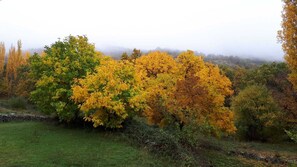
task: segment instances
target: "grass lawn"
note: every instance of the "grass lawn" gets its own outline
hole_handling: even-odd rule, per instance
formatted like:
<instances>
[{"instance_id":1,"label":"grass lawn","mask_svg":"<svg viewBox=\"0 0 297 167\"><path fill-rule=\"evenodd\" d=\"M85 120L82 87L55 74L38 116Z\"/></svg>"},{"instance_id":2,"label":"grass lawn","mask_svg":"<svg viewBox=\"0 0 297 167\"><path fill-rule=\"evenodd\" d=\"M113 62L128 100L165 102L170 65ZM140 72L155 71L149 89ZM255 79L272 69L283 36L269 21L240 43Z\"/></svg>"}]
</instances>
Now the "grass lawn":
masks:
<instances>
[{"instance_id":1,"label":"grass lawn","mask_svg":"<svg viewBox=\"0 0 297 167\"><path fill-rule=\"evenodd\" d=\"M20 166L24 167L29 166L52 166L106 166L173 166L173 163L167 159L154 156L142 149L134 147L127 143L126 139L117 133L103 132L93 131L81 129L71 129L57 126L49 123L37 122L11 122L7 123L0 123L0 166Z\"/></svg>"}]
</instances>

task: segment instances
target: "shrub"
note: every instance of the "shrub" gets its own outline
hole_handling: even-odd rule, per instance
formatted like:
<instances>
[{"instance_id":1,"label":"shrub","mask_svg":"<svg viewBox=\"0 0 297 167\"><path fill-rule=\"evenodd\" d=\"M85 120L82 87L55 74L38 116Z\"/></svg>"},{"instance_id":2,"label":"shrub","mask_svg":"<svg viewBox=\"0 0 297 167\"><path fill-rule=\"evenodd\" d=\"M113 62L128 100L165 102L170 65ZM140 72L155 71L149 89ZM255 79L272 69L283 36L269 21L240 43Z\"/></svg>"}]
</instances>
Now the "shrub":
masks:
<instances>
[{"instance_id":1,"label":"shrub","mask_svg":"<svg viewBox=\"0 0 297 167\"><path fill-rule=\"evenodd\" d=\"M287 134L291 139L292 140L297 143L297 131L293 132L295 131L289 131L285 130L285 131Z\"/></svg>"},{"instance_id":2,"label":"shrub","mask_svg":"<svg viewBox=\"0 0 297 167\"><path fill-rule=\"evenodd\" d=\"M162 156L168 156L174 159L178 164L178 166L199 166L198 157L195 157L191 151L184 147L183 142L180 137L180 132L178 128L172 130L147 125L143 120L136 118L138 119L130 119L126 122L124 133L128 137L137 145L147 148L151 152L158 154Z\"/></svg>"},{"instance_id":3,"label":"shrub","mask_svg":"<svg viewBox=\"0 0 297 167\"><path fill-rule=\"evenodd\" d=\"M12 97L12 98L8 100L8 106L15 109L26 109L27 107L27 100L21 97Z\"/></svg>"}]
</instances>

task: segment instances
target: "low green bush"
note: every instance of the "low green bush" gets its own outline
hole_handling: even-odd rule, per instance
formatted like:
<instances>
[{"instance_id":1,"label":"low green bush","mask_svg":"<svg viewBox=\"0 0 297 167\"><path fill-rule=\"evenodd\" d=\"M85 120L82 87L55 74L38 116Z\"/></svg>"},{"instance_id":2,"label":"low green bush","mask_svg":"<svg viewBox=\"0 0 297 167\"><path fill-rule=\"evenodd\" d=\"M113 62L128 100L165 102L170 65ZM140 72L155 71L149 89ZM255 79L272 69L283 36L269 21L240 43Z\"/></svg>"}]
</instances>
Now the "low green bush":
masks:
<instances>
[{"instance_id":1,"label":"low green bush","mask_svg":"<svg viewBox=\"0 0 297 167\"><path fill-rule=\"evenodd\" d=\"M172 128L162 129L156 126L150 126L145 123L145 121L140 118L135 118L127 121L124 130L124 134L134 142L133 144L135 144L139 146L144 147L149 150L149 151L162 156L168 156L174 159L178 163L178 166L199 166L200 163L198 157L188 147L188 141L181 137L182 133L181 134L178 128Z\"/></svg>"},{"instance_id":2,"label":"low green bush","mask_svg":"<svg viewBox=\"0 0 297 167\"><path fill-rule=\"evenodd\" d=\"M11 98L7 101L8 107L15 109L26 109L27 107L27 100L21 97L13 97Z\"/></svg>"}]
</instances>

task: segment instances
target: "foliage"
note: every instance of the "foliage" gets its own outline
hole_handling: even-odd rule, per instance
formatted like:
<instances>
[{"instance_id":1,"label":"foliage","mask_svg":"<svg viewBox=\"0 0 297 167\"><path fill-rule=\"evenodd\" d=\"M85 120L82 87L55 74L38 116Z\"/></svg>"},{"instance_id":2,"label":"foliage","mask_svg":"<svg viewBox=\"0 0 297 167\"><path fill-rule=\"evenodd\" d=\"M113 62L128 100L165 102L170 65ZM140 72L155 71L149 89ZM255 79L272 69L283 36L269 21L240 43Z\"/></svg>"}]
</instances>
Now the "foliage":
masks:
<instances>
[{"instance_id":1,"label":"foliage","mask_svg":"<svg viewBox=\"0 0 297 167\"><path fill-rule=\"evenodd\" d=\"M5 58L6 51L5 50L5 44L2 42L0 42L0 78L2 78L4 73Z\"/></svg>"},{"instance_id":2,"label":"foliage","mask_svg":"<svg viewBox=\"0 0 297 167\"><path fill-rule=\"evenodd\" d=\"M147 148L151 152L162 157L166 157L168 156L175 160L178 166L198 166L196 165L201 164L199 160L200 157L195 155L184 147L180 142L180 138L178 134L165 128L161 128L150 126L144 123L144 121L136 117L135 119L132 119L127 122L124 131L124 135L128 137L134 143L132 144Z\"/></svg>"},{"instance_id":3,"label":"foliage","mask_svg":"<svg viewBox=\"0 0 297 167\"><path fill-rule=\"evenodd\" d=\"M282 15L283 20L282 21L282 29L279 33L279 38L281 42L282 40L282 47L285 53L285 58L288 64L291 71L291 74L289 75L289 79L292 83L294 85L294 89L297 90L297 0L283 0L284 3Z\"/></svg>"},{"instance_id":4,"label":"foliage","mask_svg":"<svg viewBox=\"0 0 297 167\"><path fill-rule=\"evenodd\" d=\"M179 54L176 61L169 55L163 52L152 52L136 60L136 69L144 74L143 85L146 92L146 98L148 106L144 113L147 118L149 123L158 125L162 127L178 123L181 130L185 124L193 121L200 126L208 126L212 127L213 131L217 136L219 131L230 133L234 133L235 129L233 122L233 114L229 109L224 106L225 97L232 95L231 84L229 79L220 73L220 71L218 67L203 61L202 57L196 57L192 51L189 51Z\"/></svg>"},{"instance_id":5,"label":"foliage","mask_svg":"<svg viewBox=\"0 0 297 167\"><path fill-rule=\"evenodd\" d=\"M248 86L243 90L235 97L232 100L232 108L236 114L236 123L240 137L244 139L251 140L260 140L265 141L273 138L273 134L278 135L281 128L280 124L278 120L279 116L279 109L277 105L272 97L270 92L265 86L259 85L252 85Z\"/></svg>"},{"instance_id":6,"label":"foliage","mask_svg":"<svg viewBox=\"0 0 297 167\"><path fill-rule=\"evenodd\" d=\"M275 102L282 114L278 118L283 124L284 128L289 129L296 127L297 119L297 97L292 85L288 79L289 70L286 63L271 63L269 64L264 64L256 68L250 69L237 68L229 70L232 76L234 76L232 81L236 94L237 94L242 90L248 86L255 85L265 85L270 92Z\"/></svg>"},{"instance_id":7,"label":"foliage","mask_svg":"<svg viewBox=\"0 0 297 167\"><path fill-rule=\"evenodd\" d=\"M129 56L125 51L121 56L121 60L125 60L135 63L136 59L140 57L141 57L142 54L140 50L138 50L135 48L134 47L132 54Z\"/></svg>"},{"instance_id":8,"label":"foliage","mask_svg":"<svg viewBox=\"0 0 297 167\"><path fill-rule=\"evenodd\" d=\"M27 102L24 98L20 97L13 97L9 99L8 102L9 107L13 108L14 109L26 109Z\"/></svg>"},{"instance_id":9,"label":"foliage","mask_svg":"<svg viewBox=\"0 0 297 167\"><path fill-rule=\"evenodd\" d=\"M71 121L75 119L79 116L78 107L70 98L72 94L71 86L74 82L74 78L80 78L85 76L87 72L92 72L95 66L99 64L99 57L100 53L95 52L95 45L88 43L87 37L83 36L70 36L61 41L60 40L49 46L45 46L44 56L38 58L36 57L32 60L32 64L31 66L33 78L38 78L36 85L36 89L31 93L31 98L42 112L50 114L55 114L63 121Z\"/></svg>"},{"instance_id":10,"label":"foliage","mask_svg":"<svg viewBox=\"0 0 297 167\"><path fill-rule=\"evenodd\" d=\"M40 69L38 68L33 67L36 66L36 63L40 65L41 67L41 59L39 55L35 53L35 54L31 56L26 60L26 64L20 66L17 71L18 75L17 83L15 93L18 97L19 96L29 99L30 95L30 94L34 89L35 91L35 85L38 79L39 79L40 73L39 71L35 71L35 74L33 70L33 69L38 70Z\"/></svg>"},{"instance_id":11,"label":"foliage","mask_svg":"<svg viewBox=\"0 0 297 167\"><path fill-rule=\"evenodd\" d=\"M141 57L136 60L136 68L138 72L144 72L147 79L152 78L156 78L158 74L173 74L177 73L178 68L176 63L172 56L171 56L165 52L161 52L157 51L155 52L151 52Z\"/></svg>"},{"instance_id":12,"label":"foliage","mask_svg":"<svg viewBox=\"0 0 297 167\"><path fill-rule=\"evenodd\" d=\"M209 63L205 63L202 58L194 55L194 52L190 51L182 53L177 57L177 60L180 65L180 69L181 77L177 84L177 88L174 96L175 102L172 107L180 111L183 111L186 116L190 118L195 120L198 124L212 127L214 133L221 131L229 133L234 133L236 129L235 129L233 121L233 112L228 108L224 106L225 98L226 96L230 96L233 92L231 89L231 83L229 79L221 73L219 68Z\"/></svg>"},{"instance_id":13,"label":"foliage","mask_svg":"<svg viewBox=\"0 0 297 167\"><path fill-rule=\"evenodd\" d=\"M165 52L160 52L152 52L137 59L136 62L136 68L137 72L142 78L143 84L142 84L144 91L145 89L146 100L148 107L144 110L144 114L150 124L156 124L162 127L166 126L166 125L170 124L171 118L176 116L170 113L168 106L170 100L174 89L175 89L175 85L177 78L176 74L178 69L177 64L173 58Z\"/></svg>"},{"instance_id":14,"label":"foliage","mask_svg":"<svg viewBox=\"0 0 297 167\"><path fill-rule=\"evenodd\" d=\"M3 85L3 91L2 93L7 95L10 96L16 95L16 91L15 91L18 84L19 79L18 72L18 68L23 65L26 64L26 58L23 54L21 49L22 45L21 41L19 40L17 44L17 48L16 48L13 46L10 48L7 59L7 62L5 66L5 78L4 76L2 87Z\"/></svg>"},{"instance_id":15,"label":"foliage","mask_svg":"<svg viewBox=\"0 0 297 167\"><path fill-rule=\"evenodd\" d=\"M0 42L0 95L4 95L5 93L4 77L5 75L5 53L6 55L5 48L5 44L2 42Z\"/></svg>"},{"instance_id":16,"label":"foliage","mask_svg":"<svg viewBox=\"0 0 297 167\"><path fill-rule=\"evenodd\" d=\"M291 139L292 140L296 142L297 144L297 132L296 131L294 132L289 131L285 130L285 131L287 134Z\"/></svg>"},{"instance_id":17,"label":"foliage","mask_svg":"<svg viewBox=\"0 0 297 167\"><path fill-rule=\"evenodd\" d=\"M75 86L72 87L73 92L72 99L79 105L80 109L85 115L85 120L93 122L95 127L99 126L104 126L110 128L118 128L122 127L122 122L130 116L141 110L144 107L143 102L144 101L139 83L140 83L140 78L138 78L133 64L129 62L125 61L118 62L111 59L105 58L101 62L100 66L96 67L96 71L92 74L88 74L85 79L79 79Z\"/></svg>"},{"instance_id":18,"label":"foliage","mask_svg":"<svg viewBox=\"0 0 297 167\"><path fill-rule=\"evenodd\" d=\"M255 58L251 59L239 57L238 56L234 56L216 55L211 54L206 56L205 55L204 59L207 63L208 62L222 66L226 66L234 68L235 67L239 67L248 69L257 67L258 66L270 62L265 60Z\"/></svg>"}]
</instances>

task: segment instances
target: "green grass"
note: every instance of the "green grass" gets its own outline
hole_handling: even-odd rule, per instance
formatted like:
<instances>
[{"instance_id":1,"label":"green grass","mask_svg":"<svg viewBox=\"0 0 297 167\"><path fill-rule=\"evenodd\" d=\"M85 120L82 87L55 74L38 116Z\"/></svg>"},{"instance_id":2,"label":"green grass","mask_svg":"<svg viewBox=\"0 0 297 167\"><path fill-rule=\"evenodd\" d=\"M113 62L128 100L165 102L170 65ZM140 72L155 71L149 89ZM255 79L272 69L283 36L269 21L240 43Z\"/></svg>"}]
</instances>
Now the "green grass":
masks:
<instances>
[{"instance_id":1,"label":"green grass","mask_svg":"<svg viewBox=\"0 0 297 167\"><path fill-rule=\"evenodd\" d=\"M118 133L102 132L94 131L83 129L71 129L50 124L51 123L33 122L12 122L8 123L0 123L0 166L20 166L24 167L29 166L36 166L40 167L45 166L113 166L173 166L172 162L167 159L162 159L153 155L149 154L146 150L134 147L126 143L126 138Z\"/></svg>"},{"instance_id":2,"label":"green grass","mask_svg":"<svg viewBox=\"0 0 297 167\"><path fill-rule=\"evenodd\" d=\"M275 144L251 142L241 142L234 140L217 139L199 134L189 134L196 137L192 146L196 147L192 150L179 143L177 136L169 131L149 126L141 119L137 119L126 125L126 129L121 132L101 131L89 128L68 128L62 125L57 126L52 123L40 122L18 122L0 123L0 167L5 166L17 167L36 166L95 166L169 166L219 166L233 167L250 166L278 166L281 164L271 164L261 161L236 155L229 155L229 151L242 151L259 155L270 156L278 155L284 160L290 160L287 162L294 162L285 165L297 167L297 144L291 143L281 143ZM0 99L0 114L24 114L43 115L29 105L24 109L18 109L12 108L6 105L9 99Z\"/></svg>"},{"instance_id":3,"label":"green grass","mask_svg":"<svg viewBox=\"0 0 297 167\"><path fill-rule=\"evenodd\" d=\"M40 112L35 110L35 108L32 104L28 104L26 100L21 98L0 98L0 114L10 114L21 115L25 114L36 115L44 115L44 114ZM23 102L21 102L19 104L19 100ZM20 100L21 99L23 100Z\"/></svg>"}]
</instances>

